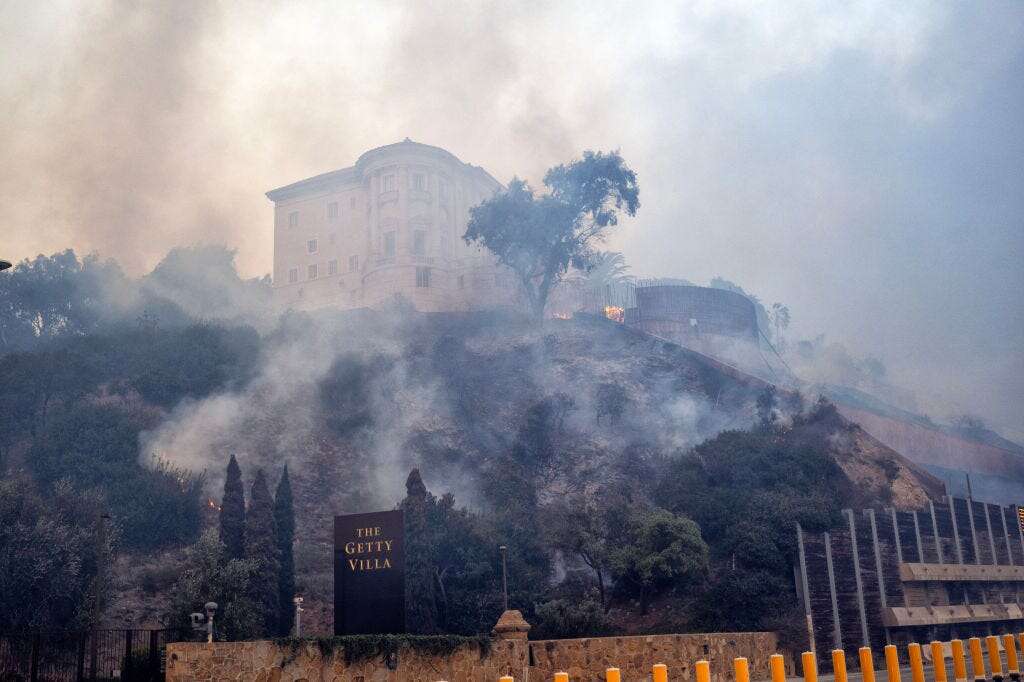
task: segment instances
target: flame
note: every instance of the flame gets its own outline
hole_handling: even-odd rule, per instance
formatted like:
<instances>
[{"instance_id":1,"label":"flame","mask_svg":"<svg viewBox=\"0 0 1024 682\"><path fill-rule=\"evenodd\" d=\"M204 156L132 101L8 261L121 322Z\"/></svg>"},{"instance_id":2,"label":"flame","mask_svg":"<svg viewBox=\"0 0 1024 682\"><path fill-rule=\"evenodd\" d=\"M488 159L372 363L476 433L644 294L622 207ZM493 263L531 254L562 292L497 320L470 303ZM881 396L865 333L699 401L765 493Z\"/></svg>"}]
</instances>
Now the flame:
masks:
<instances>
[{"instance_id":1,"label":"flame","mask_svg":"<svg viewBox=\"0 0 1024 682\"><path fill-rule=\"evenodd\" d=\"M624 323L624 309L621 307L608 305L604 307L604 316L609 319L619 323Z\"/></svg>"},{"instance_id":2,"label":"flame","mask_svg":"<svg viewBox=\"0 0 1024 682\"><path fill-rule=\"evenodd\" d=\"M212 498L208 498L208 502L207 500L208 507L219 512L220 510L221 512L221 507L218 505L216 503Z\"/></svg>"}]
</instances>

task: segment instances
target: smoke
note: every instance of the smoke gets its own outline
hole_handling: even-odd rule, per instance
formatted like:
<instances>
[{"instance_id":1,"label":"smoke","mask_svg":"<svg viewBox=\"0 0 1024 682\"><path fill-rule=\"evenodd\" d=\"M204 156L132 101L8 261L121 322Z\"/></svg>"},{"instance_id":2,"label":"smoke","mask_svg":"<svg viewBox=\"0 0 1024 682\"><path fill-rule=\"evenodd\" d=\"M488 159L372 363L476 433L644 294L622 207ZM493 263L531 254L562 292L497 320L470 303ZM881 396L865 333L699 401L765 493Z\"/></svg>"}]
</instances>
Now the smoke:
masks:
<instances>
[{"instance_id":1,"label":"smoke","mask_svg":"<svg viewBox=\"0 0 1024 682\"><path fill-rule=\"evenodd\" d=\"M1024 152L1018 130L1023 12L1019 4L818 3L766 6L742 3L645 4L638 7L454 2L441 9L426 3L69 3L7 3L0 8L0 84L7 96L0 112L0 142L11 161L0 168L0 200L5 205L4 254L9 260L70 247L116 258L134 275L146 271L173 246L213 240L238 248L241 268L251 276L270 270L273 220L264 190L350 164L363 150L405 138L436 144L506 180L515 173L536 181L546 168L590 148L618 148L639 174L646 198L639 219L624 222L608 247L623 251L637 273L706 280L720 272L792 308L796 339L824 331L859 355L877 355L935 411L978 410L995 423L1022 428L1024 312L1015 297L1024 285L1020 192L1016 192Z\"/></svg>"}]
</instances>

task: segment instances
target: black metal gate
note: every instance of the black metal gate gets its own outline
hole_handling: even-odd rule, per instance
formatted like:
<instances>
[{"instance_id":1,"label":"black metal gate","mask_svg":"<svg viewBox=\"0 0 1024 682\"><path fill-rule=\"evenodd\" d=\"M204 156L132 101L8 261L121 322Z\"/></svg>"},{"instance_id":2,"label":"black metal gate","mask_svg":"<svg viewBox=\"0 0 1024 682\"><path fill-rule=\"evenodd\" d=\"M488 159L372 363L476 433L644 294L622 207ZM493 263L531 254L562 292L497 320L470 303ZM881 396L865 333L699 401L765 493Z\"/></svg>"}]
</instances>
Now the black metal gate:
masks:
<instances>
[{"instance_id":1,"label":"black metal gate","mask_svg":"<svg viewBox=\"0 0 1024 682\"><path fill-rule=\"evenodd\" d=\"M163 629L128 629L91 631L34 633L28 634L0 633L0 682L76 682L88 680L123 680L129 682L157 682L163 679L163 654L166 643L186 639L179 630Z\"/></svg>"}]
</instances>

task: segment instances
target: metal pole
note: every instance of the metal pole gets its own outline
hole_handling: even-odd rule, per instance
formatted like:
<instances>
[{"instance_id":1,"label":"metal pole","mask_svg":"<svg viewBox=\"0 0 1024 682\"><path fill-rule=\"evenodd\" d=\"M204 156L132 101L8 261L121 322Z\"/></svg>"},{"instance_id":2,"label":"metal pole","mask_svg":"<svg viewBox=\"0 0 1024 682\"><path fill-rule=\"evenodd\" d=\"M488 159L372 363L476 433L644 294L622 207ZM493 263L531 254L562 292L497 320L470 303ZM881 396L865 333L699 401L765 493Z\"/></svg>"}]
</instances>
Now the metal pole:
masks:
<instances>
[{"instance_id":1,"label":"metal pole","mask_svg":"<svg viewBox=\"0 0 1024 682\"><path fill-rule=\"evenodd\" d=\"M504 545L500 545L499 550L501 555L502 571L502 582L503 604L503 612L509 610L509 605L507 583L507 547Z\"/></svg>"}]
</instances>

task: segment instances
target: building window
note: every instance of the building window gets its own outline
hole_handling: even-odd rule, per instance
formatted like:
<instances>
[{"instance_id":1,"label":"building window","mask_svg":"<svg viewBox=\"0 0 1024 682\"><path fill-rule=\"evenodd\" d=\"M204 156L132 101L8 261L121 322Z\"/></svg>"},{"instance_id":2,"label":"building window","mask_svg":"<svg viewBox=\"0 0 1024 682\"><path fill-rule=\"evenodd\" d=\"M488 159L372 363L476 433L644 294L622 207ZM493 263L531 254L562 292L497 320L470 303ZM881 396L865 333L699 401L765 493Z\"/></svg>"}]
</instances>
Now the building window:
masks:
<instances>
[{"instance_id":1,"label":"building window","mask_svg":"<svg viewBox=\"0 0 1024 682\"><path fill-rule=\"evenodd\" d=\"M442 179L438 179L438 195L441 200L447 200L448 196L448 189L447 182Z\"/></svg>"},{"instance_id":2,"label":"building window","mask_svg":"<svg viewBox=\"0 0 1024 682\"><path fill-rule=\"evenodd\" d=\"M458 275L457 280L457 285L459 289L463 289L464 287L464 275Z\"/></svg>"},{"instance_id":3,"label":"building window","mask_svg":"<svg viewBox=\"0 0 1024 682\"><path fill-rule=\"evenodd\" d=\"M338 274L338 260L330 260L328 263L328 276L333 276Z\"/></svg>"},{"instance_id":4,"label":"building window","mask_svg":"<svg viewBox=\"0 0 1024 682\"><path fill-rule=\"evenodd\" d=\"M354 255L349 257L349 271L354 272L358 271L359 267L359 260L358 256Z\"/></svg>"},{"instance_id":5,"label":"building window","mask_svg":"<svg viewBox=\"0 0 1024 682\"><path fill-rule=\"evenodd\" d=\"M311 239L307 241L307 252L310 254L315 254L318 250L318 246L317 239Z\"/></svg>"},{"instance_id":6,"label":"building window","mask_svg":"<svg viewBox=\"0 0 1024 682\"><path fill-rule=\"evenodd\" d=\"M426 179L424 174L420 173L414 173L412 176L411 183L412 189L422 191L424 191L426 187Z\"/></svg>"},{"instance_id":7,"label":"building window","mask_svg":"<svg viewBox=\"0 0 1024 682\"><path fill-rule=\"evenodd\" d=\"M288 214L288 222L289 228L294 228L298 227L299 221L299 215L298 211L293 211Z\"/></svg>"},{"instance_id":8,"label":"building window","mask_svg":"<svg viewBox=\"0 0 1024 682\"><path fill-rule=\"evenodd\" d=\"M357 205L357 201L356 197L351 197L350 200L350 207L351 209L355 209Z\"/></svg>"},{"instance_id":9,"label":"building window","mask_svg":"<svg viewBox=\"0 0 1024 682\"><path fill-rule=\"evenodd\" d=\"M389 174L382 177L383 178L382 192L390 192L395 190L395 178L394 174Z\"/></svg>"},{"instance_id":10,"label":"building window","mask_svg":"<svg viewBox=\"0 0 1024 682\"><path fill-rule=\"evenodd\" d=\"M413 255L425 255L426 251L426 232L422 230L417 230L413 232Z\"/></svg>"},{"instance_id":11,"label":"building window","mask_svg":"<svg viewBox=\"0 0 1024 682\"><path fill-rule=\"evenodd\" d=\"M339 214L338 209L338 202L330 202L327 206L327 217L330 222L333 222L337 220Z\"/></svg>"},{"instance_id":12,"label":"building window","mask_svg":"<svg viewBox=\"0 0 1024 682\"><path fill-rule=\"evenodd\" d=\"M307 270L307 276L308 280L316 280L318 277L318 271L317 264L309 264Z\"/></svg>"},{"instance_id":13,"label":"building window","mask_svg":"<svg viewBox=\"0 0 1024 682\"><path fill-rule=\"evenodd\" d=\"M290 268L288 272L288 283L292 284L297 283L298 279L298 268Z\"/></svg>"},{"instance_id":14,"label":"building window","mask_svg":"<svg viewBox=\"0 0 1024 682\"><path fill-rule=\"evenodd\" d=\"M329 241L331 245L334 245L336 241L336 234L332 232L329 236Z\"/></svg>"},{"instance_id":15,"label":"building window","mask_svg":"<svg viewBox=\"0 0 1024 682\"><path fill-rule=\"evenodd\" d=\"M394 257L396 252L396 233L393 231L389 231L384 234L384 257Z\"/></svg>"},{"instance_id":16,"label":"building window","mask_svg":"<svg viewBox=\"0 0 1024 682\"><path fill-rule=\"evenodd\" d=\"M416 267L416 288L430 288L430 267Z\"/></svg>"}]
</instances>

